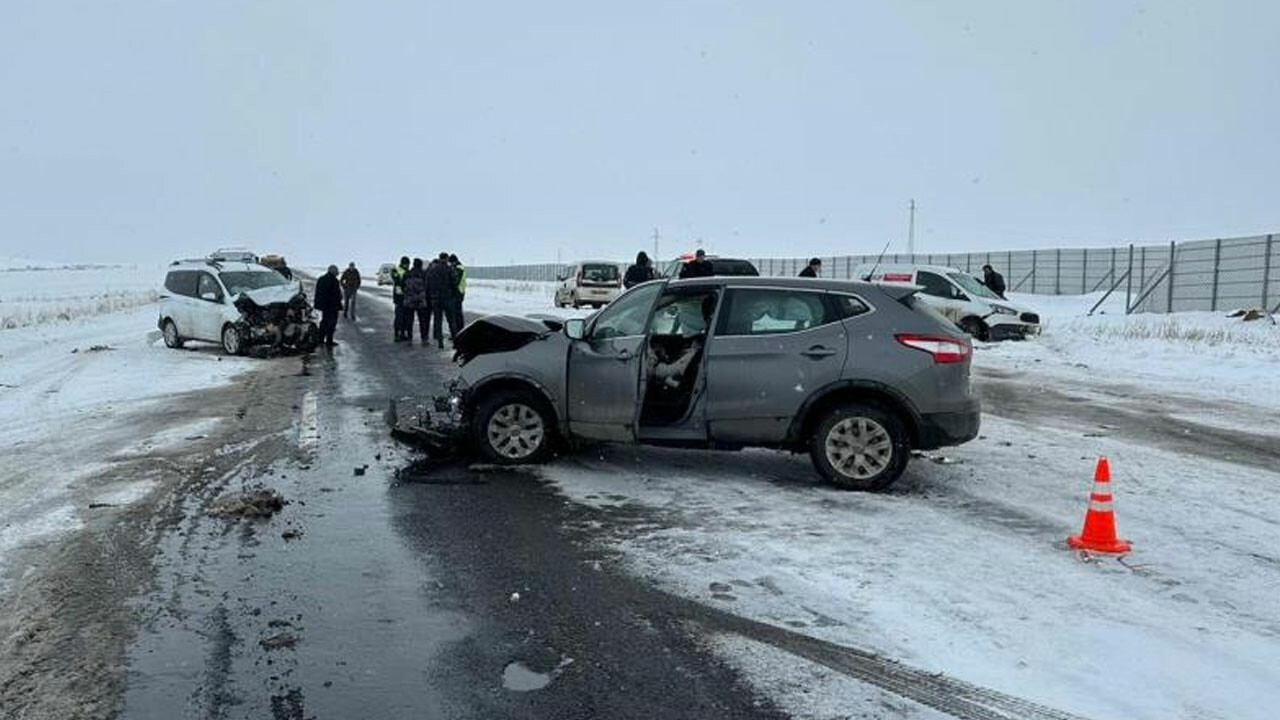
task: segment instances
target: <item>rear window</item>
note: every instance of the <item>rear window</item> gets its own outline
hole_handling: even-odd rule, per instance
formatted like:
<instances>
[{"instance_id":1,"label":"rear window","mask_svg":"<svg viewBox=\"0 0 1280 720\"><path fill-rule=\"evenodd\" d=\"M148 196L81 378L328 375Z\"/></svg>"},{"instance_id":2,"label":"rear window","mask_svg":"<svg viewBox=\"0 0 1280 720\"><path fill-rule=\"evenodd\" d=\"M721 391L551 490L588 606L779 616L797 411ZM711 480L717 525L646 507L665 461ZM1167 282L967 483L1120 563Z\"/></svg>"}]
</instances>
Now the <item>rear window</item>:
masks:
<instances>
[{"instance_id":1,"label":"rear window","mask_svg":"<svg viewBox=\"0 0 1280 720\"><path fill-rule=\"evenodd\" d=\"M165 281L165 288L169 291L175 294L190 297L195 297L197 288L198 276L200 274L194 271L182 270L168 272Z\"/></svg>"},{"instance_id":2,"label":"rear window","mask_svg":"<svg viewBox=\"0 0 1280 720\"><path fill-rule=\"evenodd\" d=\"M713 274L717 276L759 276L758 271L753 264L746 260L728 259L712 259L711 262Z\"/></svg>"},{"instance_id":3,"label":"rear window","mask_svg":"<svg viewBox=\"0 0 1280 720\"><path fill-rule=\"evenodd\" d=\"M615 283L619 281L620 275L618 266L613 264L585 264L582 268L582 279L584 282L599 283Z\"/></svg>"}]
</instances>

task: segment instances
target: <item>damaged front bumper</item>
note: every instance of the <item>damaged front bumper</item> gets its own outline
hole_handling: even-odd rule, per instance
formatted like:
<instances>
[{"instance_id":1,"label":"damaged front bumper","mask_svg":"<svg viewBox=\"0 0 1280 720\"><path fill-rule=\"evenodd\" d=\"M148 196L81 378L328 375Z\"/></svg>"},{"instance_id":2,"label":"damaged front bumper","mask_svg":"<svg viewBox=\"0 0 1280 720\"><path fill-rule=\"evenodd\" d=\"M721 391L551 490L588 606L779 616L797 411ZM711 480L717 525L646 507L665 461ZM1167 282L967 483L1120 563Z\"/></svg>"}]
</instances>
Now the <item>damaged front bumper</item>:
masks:
<instances>
[{"instance_id":1,"label":"damaged front bumper","mask_svg":"<svg viewBox=\"0 0 1280 720\"><path fill-rule=\"evenodd\" d=\"M384 415L384 419L394 437L419 445L432 452L441 453L457 452L464 444L466 437L466 426L464 394L460 383L456 381L449 386L447 394L433 397L409 396L391 399Z\"/></svg>"}]
</instances>

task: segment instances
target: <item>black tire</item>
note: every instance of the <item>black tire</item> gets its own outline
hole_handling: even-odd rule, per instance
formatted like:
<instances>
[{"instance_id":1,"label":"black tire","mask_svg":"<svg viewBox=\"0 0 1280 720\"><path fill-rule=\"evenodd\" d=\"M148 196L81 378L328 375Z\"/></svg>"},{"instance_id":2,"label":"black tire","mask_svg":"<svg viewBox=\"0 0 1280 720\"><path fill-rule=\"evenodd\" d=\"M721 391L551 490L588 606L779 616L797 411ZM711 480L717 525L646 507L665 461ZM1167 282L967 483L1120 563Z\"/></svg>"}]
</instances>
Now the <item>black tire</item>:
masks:
<instances>
[{"instance_id":1,"label":"black tire","mask_svg":"<svg viewBox=\"0 0 1280 720\"><path fill-rule=\"evenodd\" d=\"M245 354L245 345L239 329L233 324L228 324L224 326L221 335L221 342L224 352L228 355L235 356Z\"/></svg>"},{"instance_id":2,"label":"black tire","mask_svg":"<svg viewBox=\"0 0 1280 720\"><path fill-rule=\"evenodd\" d=\"M557 436L554 415L543 398L531 390L513 389L499 389L484 396L476 404L471 423L471 439L476 449L486 461L504 465L543 463L551 457Z\"/></svg>"},{"instance_id":3,"label":"black tire","mask_svg":"<svg viewBox=\"0 0 1280 720\"><path fill-rule=\"evenodd\" d=\"M976 340L984 342L989 341L989 329L986 323L978 317L971 316L965 318L959 323L959 327L966 333Z\"/></svg>"},{"instance_id":4,"label":"black tire","mask_svg":"<svg viewBox=\"0 0 1280 720\"><path fill-rule=\"evenodd\" d=\"M181 349L184 345L184 339L178 334L176 326L172 319L166 319L162 326L162 334L166 347L173 349Z\"/></svg>"},{"instance_id":5,"label":"black tire","mask_svg":"<svg viewBox=\"0 0 1280 720\"><path fill-rule=\"evenodd\" d=\"M828 481L843 490L878 491L889 487L904 471L910 455L910 439L904 424L897 415L876 404L850 403L831 409L818 424L810 441L810 455L816 470ZM842 449L850 447L850 443L858 443L860 450L872 450L868 452L851 451L846 455L842 454Z\"/></svg>"}]
</instances>

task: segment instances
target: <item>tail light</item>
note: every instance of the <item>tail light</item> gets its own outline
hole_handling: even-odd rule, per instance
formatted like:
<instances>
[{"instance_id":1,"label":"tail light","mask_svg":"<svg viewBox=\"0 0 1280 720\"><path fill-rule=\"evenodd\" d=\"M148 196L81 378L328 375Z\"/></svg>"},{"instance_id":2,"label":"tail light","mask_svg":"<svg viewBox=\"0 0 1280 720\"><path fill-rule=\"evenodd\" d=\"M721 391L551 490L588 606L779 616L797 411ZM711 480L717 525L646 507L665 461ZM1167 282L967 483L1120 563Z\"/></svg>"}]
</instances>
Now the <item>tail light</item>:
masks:
<instances>
[{"instance_id":1,"label":"tail light","mask_svg":"<svg viewBox=\"0 0 1280 720\"><path fill-rule=\"evenodd\" d=\"M966 339L959 339L943 336L901 333L894 335L898 342L905 346L928 353L933 357L935 364L949 364L965 362L970 356L972 351L971 343Z\"/></svg>"}]
</instances>

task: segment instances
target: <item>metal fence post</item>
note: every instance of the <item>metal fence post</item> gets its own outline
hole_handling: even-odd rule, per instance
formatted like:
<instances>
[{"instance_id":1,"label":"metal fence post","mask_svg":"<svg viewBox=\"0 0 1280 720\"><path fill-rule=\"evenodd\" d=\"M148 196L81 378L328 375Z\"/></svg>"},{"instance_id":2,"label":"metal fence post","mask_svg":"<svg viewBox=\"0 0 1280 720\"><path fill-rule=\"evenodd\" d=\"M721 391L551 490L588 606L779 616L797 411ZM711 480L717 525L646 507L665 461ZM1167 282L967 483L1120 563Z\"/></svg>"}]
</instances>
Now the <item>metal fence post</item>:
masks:
<instances>
[{"instance_id":1,"label":"metal fence post","mask_svg":"<svg viewBox=\"0 0 1280 720\"><path fill-rule=\"evenodd\" d=\"M1128 250L1128 267L1127 276L1126 299L1126 315L1130 314L1131 310L1131 303L1133 279L1132 271L1133 269L1133 244L1130 244ZM1113 252L1112 271L1114 275L1114 250Z\"/></svg>"},{"instance_id":2,"label":"metal fence post","mask_svg":"<svg viewBox=\"0 0 1280 720\"><path fill-rule=\"evenodd\" d=\"M1216 238L1214 249L1214 261L1211 300L1211 311L1217 311L1217 304L1219 287L1220 263L1221 248L1222 240Z\"/></svg>"},{"instance_id":3,"label":"metal fence post","mask_svg":"<svg viewBox=\"0 0 1280 720\"><path fill-rule=\"evenodd\" d=\"M1176 242L1171 240L1169 254L1169 267L1167 289L1167 294L1166 313L1172 313L1172 306L1174 294L1174 285L1176 265Z\"/></svg>"},{"instance_id":4,"label":"metal fence post","mask_svg":"<svg viewBox=\"0 0 1280 720\"><path fill-rule=\"evenodd\" d=\"M1261 299L1261 308L1266 310L1268 303L1268 298L1270 278L1272 249L1273 245L1273 236L1269 234L1266 237Z\"/></svg>"},{"instance_id":5,"label":"metal fence post","mask_svg":"<svg viewBox=\"0 0 1280 720\"><path fill-rule=\"evenodd\" d=\"M1061 295L1061 247L1055 250L1055 287L1054 295Z\"/></svg>"},{"instance_id":6,"label":"metal fence post","mask_svg":"<svg viewBox=\"0 0 1280 720\"><path fill-rule=\"evenodd\" d=\"M1036 272L1038 265L1038 250L1032 250L1032 261L1031 280L1032 286L1031 290L1032 294L1036 294Z\"/></svg>"},{"instance_id":7,"label":"metal fence post","mask_svg":"<svg viewBox=\"0 0 1280 720\"><path fill-rule=\"evenodd\" d=\"M1084 248L1083 251L1082 270L1081 289L1080 294L1085 294L1087 285L1088 259L1088 248Z\"/></svg>"}]
</instances>

